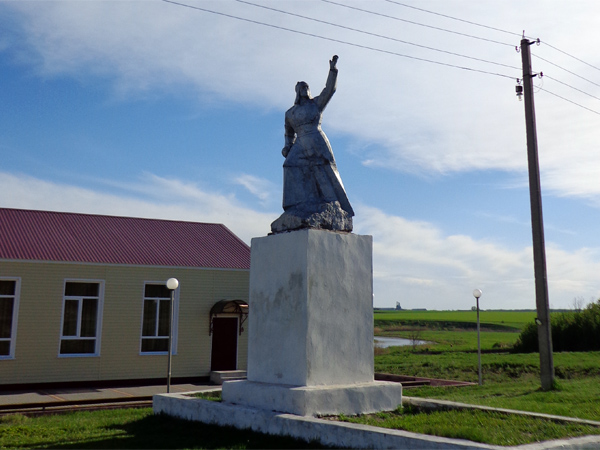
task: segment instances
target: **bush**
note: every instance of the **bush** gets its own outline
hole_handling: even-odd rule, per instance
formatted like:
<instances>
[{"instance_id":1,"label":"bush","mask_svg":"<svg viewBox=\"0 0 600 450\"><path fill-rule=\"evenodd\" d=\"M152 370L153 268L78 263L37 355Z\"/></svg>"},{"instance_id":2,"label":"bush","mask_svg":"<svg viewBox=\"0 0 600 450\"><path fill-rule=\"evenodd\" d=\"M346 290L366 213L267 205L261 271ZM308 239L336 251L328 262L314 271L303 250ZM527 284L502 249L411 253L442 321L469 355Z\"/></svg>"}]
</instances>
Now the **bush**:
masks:
<instances>
[{"instance_id":1,"label":"bush","mask_svg":"<svg viewBox=\"0 0 600 450\"><path fill-rule=\"evenodd\" d=\"M564 351L589 351L600 350L600 299L597 302L589 304L585 309L580 312L555 314L551 316L551 323L553 351L559 352ZM539 352L538 341L538 326L534 323L530 323L525 326L522 331L513 348L514 352Z\"/></svg>"}]
</instances>

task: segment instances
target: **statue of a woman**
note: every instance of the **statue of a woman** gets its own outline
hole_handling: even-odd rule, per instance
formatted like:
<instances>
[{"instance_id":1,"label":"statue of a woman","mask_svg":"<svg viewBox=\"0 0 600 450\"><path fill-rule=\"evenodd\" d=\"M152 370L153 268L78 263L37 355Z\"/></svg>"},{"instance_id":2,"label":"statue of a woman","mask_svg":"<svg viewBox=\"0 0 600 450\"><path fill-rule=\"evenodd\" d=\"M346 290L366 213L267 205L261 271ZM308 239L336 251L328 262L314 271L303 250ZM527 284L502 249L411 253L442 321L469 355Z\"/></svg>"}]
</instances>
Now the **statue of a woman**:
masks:
<instances>
[{"instance_id":1,"label":"statue of a woman","mask_svg":"<svg viewBox=\"0 0 600 450\"><path fill-rule=\"evenodd\" d=\"M348 232L352 231L352 217L354 213L348 199L336 165L335 159L329 142L321 127L322 113L336 90L337 70L336 65L338 57L333 55L325 88L318 97L312 98L307 82L296 83L296 99L293 106L285 113L285 144L282 153L285 158L284 169L283 204L284 213L271 226L272 232L276 233L304 228L316 228Z\"/></svg>"}]
</instances>

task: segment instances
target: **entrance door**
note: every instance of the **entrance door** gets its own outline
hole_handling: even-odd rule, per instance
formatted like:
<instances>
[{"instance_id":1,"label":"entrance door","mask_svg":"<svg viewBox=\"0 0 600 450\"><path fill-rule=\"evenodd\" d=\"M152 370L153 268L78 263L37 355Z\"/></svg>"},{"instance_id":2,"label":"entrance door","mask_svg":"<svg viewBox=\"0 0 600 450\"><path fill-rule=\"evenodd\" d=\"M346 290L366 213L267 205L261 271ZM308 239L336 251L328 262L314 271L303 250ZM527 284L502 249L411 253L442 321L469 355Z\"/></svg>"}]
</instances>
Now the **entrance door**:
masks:
<instances>
[{"instance_id":1,"label":"entrance door","mask_svg":"<svg viewBox=\"0 0 600 450\"><path fill-rule=\"evenodd\" d=\"M211 363L211 371L237 370L237 349L238 327L238 317L215 317L213 321L212 346Z\"/></svg>"}]
</instances>

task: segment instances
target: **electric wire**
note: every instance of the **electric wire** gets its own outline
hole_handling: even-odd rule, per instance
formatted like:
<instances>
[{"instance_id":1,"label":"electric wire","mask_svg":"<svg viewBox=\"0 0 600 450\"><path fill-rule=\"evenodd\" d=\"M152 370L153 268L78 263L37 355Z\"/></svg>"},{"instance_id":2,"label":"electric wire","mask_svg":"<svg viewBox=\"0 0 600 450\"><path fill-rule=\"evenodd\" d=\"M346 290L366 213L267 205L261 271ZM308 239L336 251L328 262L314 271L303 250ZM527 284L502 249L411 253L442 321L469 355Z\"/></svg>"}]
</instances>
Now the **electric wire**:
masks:
<instances>
[{"instance_id":1,"label":"electric wire","mask_svg":"<svg viewBox=\"0 0 600 450\"><path fill-rule=\"evenodd\" d=\"M547 78L565 86L584 94L595 99L600 100L600 97L598 97L594 95L582 90L575 87L559 80L548 75L544 74L542 78Z\"/></svg>"},{"instance_id":2,"label":"electric wire","mask_svg":"<svg viewBox=\"0 0 600 450\"><path fill-rule=\"evenodd\" d=\"M201 7L182 3L171 0L161 0L161 1L175 5L205 12L251 23L272 28L329 41L381 53L405 58L463 70L511 79L515 79L515 77L504 74L463 66L433 60L404 54L350 42L306 32L267 23L251 19L241 17L226 13L216 11Z\"/></svg>"},{"instance_id":3,"label":"electric wire","mask_svg":"<svg viewBox=\"0 0 600 450\"><path fill-rule=\"evenodd\" d=\"M454 20L480 27L512 35L521 36L521 33L518 33L482 24L451 16L433 11L421 8L392 0L384 0L390 3L420 11L435 15Z\"/></svg>"},{"instance_id":4,"label":"electric wire","mask_svg":"<svg viewBox=\"0 0 600 450\"><path fill-rule=\"evenodd\" d=\"M396 52L381 49L332 38L263 22L192 5L182 3L172 0L160 0L166 3L201 11L272 28L342 44L377 52L410 59L473 72L497 76L512 79L516 78L515 77L504 74L477 69L403 54ZM572 104L600 116L600 112L587 107L567 98L557 94L543 87L538 87L539 90L547 93ZM588 93L547 75L545 77L594 98L600 100L600 98ZM600 87L600 85L584 78L566 69L543 58L536 56L537 58L568 72ZM299 17L326 23L334 26L338 25L310 18L301 16ZM261 7L245 0L235 0L239 2ZM283 11L275 10L275 11L293 15L300 16L295 14ZM338 4L329 0L321 0L328 3ZM274 8L263 7L269 10ZM348 28L350 27L339 26L343 28ZM516 67L506 66L515 69ZM352 29L352 31L362 31Z\"/></svg>"},{"instance_id":5,"label":"electric wire","mask_svg":"<svg viewBox=\"0 0 600 450\"><path fill-rule=\"evenodd\" d=\"M586 110L595 114L600 115L600 112L597 111L582 105L569 99L554 93L542 87L538 87L539 90L545 92L554 96L570 103Z\"/></svg>"},{"instance_id":6,"label":"electric wire","mask_svg":"<svg viewBox=\"0 0 600 450\"><path fill-rule=\"evenodd\" d=\"M471 21L448 15L410 5L394 0L385 0L383 1L401 6L424 12L446 18L458 21L472 25L508 34L512 35L521 36L521 34ZM577 57L554 46L544 41L540 41L549 47L586 65L600 71L600 68L589 63ZM579 77L587 81L587 78ZM523 32L523 37L526 37ZM577 76L579 75L570 72Z\"/></svg>"},{"instance_id":7,"label":"electric wire","mask_svg":"<svg viewBox=\"0 0 600 450\"><path fill-rule=\"evenodd\" d=\"M244 0L234 0L240 3L249 5L260 8L304 19L351 31L376 37L426 49L429 50L477 61L518 70L520 69L517 67L497 62L475 57L436 48L379 34L366 31L355 28L342 25L310 17L258 4Z\"/></svg>"},{"instance_id":8,"label":"electric wire","mask_svg":"<svg viewBox=\"0 0 600 450\"><path fill-rule=\"evenodd\" d=\"M565 68L561 66L535 54L531 54L535 57L549 64L567 72L579 78L596 86L600 87L600 84L588 79L581 76L576 73Z\"/></svg>"},{"instance_id":9,"label":"electric wire","mask_svg":"<svg viewBox=\"0 0 600 450\"><path fill-rule=\"evenodd\" d=\"M469 34L459 32L443 28L429 25L404 19L398 17L372 11L340 3L330 0L320 0L323 2L346 8L358 11L391 19L424 27L458 35L471 38L489 42L506 46L514 47L514 44L499 41L485 38Z\"/></svg>"},{"instance_id":10,"label":"electric wire","mask_svg":"<svg viewBox=\"0 0 600 450\"><path fill-rule=\"evenodd\" d=\"M551 45L546 42L542 41L544 44L553 49L578 61L590 67L600 71L600 68L597 67L587 62L556 47Z\"/></svg>"},{"instance_id":11,"label":"electric wire","mask_svg":"<svg viewBox=\"0 0 600 450\"><path fill-rule=\"evenodd\" d=\"M485 28L504 33L512 35L521 36L521 34L506 30L463 19L456 17L421 8L393 0L385 0L383 1L401 6L424 12L446 18L458 21L472 25ZM544 41L540 41L549 47L586 65L600 71L600 68L581 59L550 44Z\"/></svg>"}]
</instances>

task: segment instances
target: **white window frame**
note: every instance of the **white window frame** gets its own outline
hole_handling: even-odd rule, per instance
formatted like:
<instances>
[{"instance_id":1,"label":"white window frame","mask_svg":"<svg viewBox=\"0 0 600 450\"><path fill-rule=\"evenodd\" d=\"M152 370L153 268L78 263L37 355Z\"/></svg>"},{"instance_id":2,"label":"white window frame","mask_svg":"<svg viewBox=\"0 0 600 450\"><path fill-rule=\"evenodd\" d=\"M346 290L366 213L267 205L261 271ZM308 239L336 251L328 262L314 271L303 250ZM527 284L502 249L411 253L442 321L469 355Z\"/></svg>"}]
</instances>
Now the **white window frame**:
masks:
<instances>
[{"instance_id":1,"label":"white window frame","mask_svg":"<svg viewBox=\"0 0 600 450\"><path fill-rule=\"evenodd\" d=\"M0 280L5 281L15 281L15 290L14 295L0 295L0 298L13 298L13 305L11 329L11 336L8 338L0 338L1 341L9 341L10 343L8 355L0 355L0 360L6 360L15 359L16 340L17 334L18 315L20 295L21 277L0 277Z\"/></svg>"},{"instance_id":2,"label":"white window frame","mask_svg":"<svg viewBox=\"0 0 600 450\"><path fill-rule=\"evenodd\" d=\"M142 351L143 339L163 339L169 336L143 336L144 326L144 308L146 300L157 300L161 301L170 300L170 298L162 297L145 297L145 290L147 285L166 285L166 281L145 281L142 288L142 307L140 333L140 338L139 355L167 355L169 351ZM179 309L179 287L174 291L173 320L172 345L172 354L177 355L178 339ZM159 319L160 306L158 306L156 310L156 333L158 333L159 323L158 319Z\"/></svg>"},{"instance_id":3,"label":"white window frame","mask_svg":"<svg viewBox=\"0 0 600 450\"><path fill-rule=\"evenodd\" d=\"M104 287L105 281L97 279L65 279L63 286L63 300L58 353L59 358L84 357L99 357L101 352L101 340L104 294ZM65 295L67 283L94 283L99 285L98 287L96 327L96 337L81 337L81 328L82 302L84 298L91 298L87 296L69 296ZM77 336L63 336L66 302L76 300L79 302L77 323ZM63 340L95 340L95 353L61 353L61 344Z\"/></svg>"}]
</instances>

